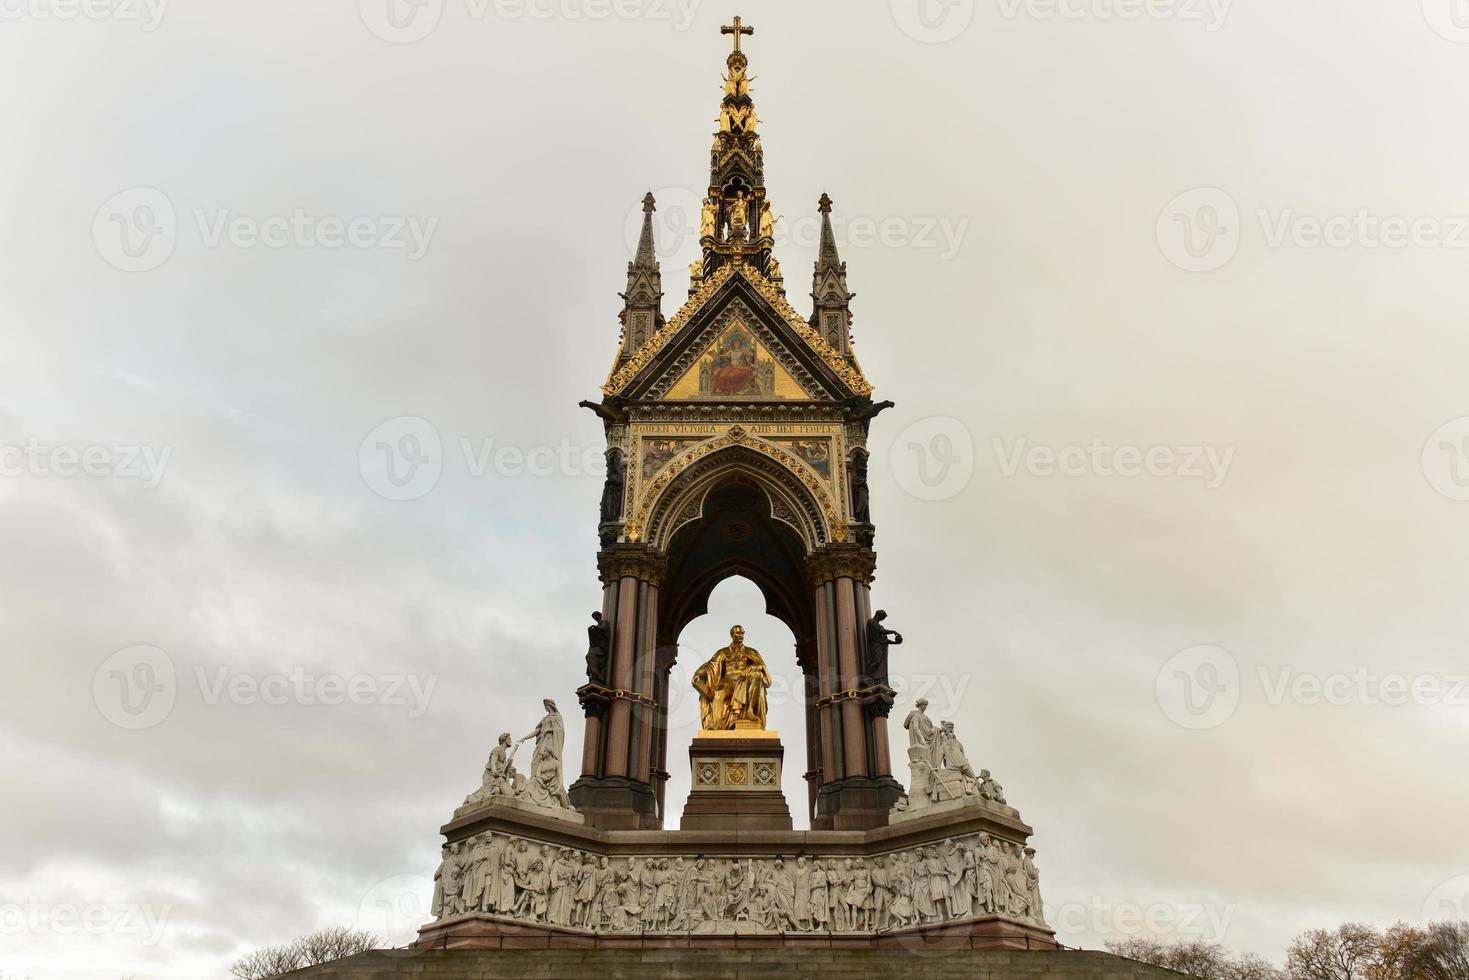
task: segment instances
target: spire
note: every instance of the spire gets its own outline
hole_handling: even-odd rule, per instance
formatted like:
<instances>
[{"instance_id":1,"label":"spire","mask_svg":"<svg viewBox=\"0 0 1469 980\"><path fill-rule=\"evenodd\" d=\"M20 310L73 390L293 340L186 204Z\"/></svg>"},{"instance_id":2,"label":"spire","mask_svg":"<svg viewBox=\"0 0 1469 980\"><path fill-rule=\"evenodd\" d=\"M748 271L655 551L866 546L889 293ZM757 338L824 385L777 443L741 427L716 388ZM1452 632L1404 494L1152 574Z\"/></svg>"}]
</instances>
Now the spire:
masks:
<instances>
[{"instance_id":1,"label":"spire","mask_svg":"<svg viewBox=\"0 0 1469 980\"><path fill-rule=\"evenodd\" d=\"M736 16L732 24L720 28L722 33L733 37L734 49L728 57L718 124L711 153L711 173L709 191L704 203L699 236L705 252L701 260L694 264L691 291L721 266L732 261L748 263L779 285L782 276L772 253L775 219L764 187L763 150L758 132L758 117L750 91L749 61L741 46L741 40L755 33Z\"/></svg>"},{"instance_id":2,"label":"spire","mask_svg":"<svg viewBox=\"0 0 1469 980\"><path fill-rule=\"evenodd\" d=\"M635 354L664 322L661 310L661 268L656 255L653 216L657 205L654 197L650 191L643 199L643 222L634 260L628 263L626 292L620 294L626 303L620 318L623 325L623 348L619 358L619 363Z\"/></svg>"},{"instance_id":3,"label":"spire","mask_svg":"<svg viewBox=\"0 0 1469 980\"><path fill-rule=\"evenodd\" d=\"M811 324L830 345L850 357L850 328L851 322L850 301L855 295L848 290L846 264L840 260L831 221L832 199L824 192L819 202L819 212L822 217L819 249L814 271L812 295L814 306Z\"/></svg>"},{"instance_id":4,"label":"spire","mask_svg":"<svg viewBox=\"0 0 1469 980\"><path fill-rule=\"evenodd\" d=\"M656 209L656 201L650 190L643 200L643 222L635 259L630 268L645 269L658 269L654 244L653 214Z\"/></svg>"}]
</instances>

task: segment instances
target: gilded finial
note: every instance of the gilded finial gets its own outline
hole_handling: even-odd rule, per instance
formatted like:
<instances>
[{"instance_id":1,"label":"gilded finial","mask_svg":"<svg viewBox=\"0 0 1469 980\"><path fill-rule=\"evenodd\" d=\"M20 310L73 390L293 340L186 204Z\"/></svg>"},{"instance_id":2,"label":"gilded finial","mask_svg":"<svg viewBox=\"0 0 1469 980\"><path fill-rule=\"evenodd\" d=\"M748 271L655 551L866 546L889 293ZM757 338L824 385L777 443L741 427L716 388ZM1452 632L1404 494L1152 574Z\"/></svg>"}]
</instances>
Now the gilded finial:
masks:
<instances>
[{"instance_id":1,"label":"gilded finial","mask_svg":"<svg viewBox=\"0 0 1469 980\"><path fill-rule=\"evenodd\" d=\"M831 213L833 204L834 203L827 193L823 192L819 202L819 213L823 214L827 214Z\"/></svg>"}]
</instances>

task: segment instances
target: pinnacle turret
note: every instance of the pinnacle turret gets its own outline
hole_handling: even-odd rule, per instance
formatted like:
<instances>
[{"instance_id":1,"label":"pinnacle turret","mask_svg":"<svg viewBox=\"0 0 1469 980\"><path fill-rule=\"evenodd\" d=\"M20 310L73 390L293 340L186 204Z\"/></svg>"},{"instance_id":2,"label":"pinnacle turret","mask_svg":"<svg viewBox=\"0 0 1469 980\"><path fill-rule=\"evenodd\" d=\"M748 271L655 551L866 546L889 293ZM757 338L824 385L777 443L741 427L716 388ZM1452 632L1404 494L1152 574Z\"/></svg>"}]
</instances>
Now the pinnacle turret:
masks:
<instances>
[{"instance_id":1,"label":"pinnacle turret","mask_svg":"<svg viewBox=\"0 0 1469 980\"><path fill-rule=\"evenodd\" d=\"M661 307L662 294L661 269L656 253L654 233L654 213L657 205L654 197L650 191L643 200L643 221L635 257L628 265L626 292L621 294L625 303L621 318L623 326L623 348L619 360L629 358L648 341L663 322Z\"/></svg>"},{"instance_id":2,"label":"pinnacle turret","mask_svg":"<svg viewBox=\"0 0 1469 980\"><path fill-rule=\"evenodd\" d=\"M812 295L814 305L811 324L829 344L844 354L850 354L850 327L851 323L850 300L855 296L848 288L846 264L840 260L831 220L833 201L824 192L818 204L821 217L821 230L818 257L814 268Z\"/></svg>"}]
</instances>

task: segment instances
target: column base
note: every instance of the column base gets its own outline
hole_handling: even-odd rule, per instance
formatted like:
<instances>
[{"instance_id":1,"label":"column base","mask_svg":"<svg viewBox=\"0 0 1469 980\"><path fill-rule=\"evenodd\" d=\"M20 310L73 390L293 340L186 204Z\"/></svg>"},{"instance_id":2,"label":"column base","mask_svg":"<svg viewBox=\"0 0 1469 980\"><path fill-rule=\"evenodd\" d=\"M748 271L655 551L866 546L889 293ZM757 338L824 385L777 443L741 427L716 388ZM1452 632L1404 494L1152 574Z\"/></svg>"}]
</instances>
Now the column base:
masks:
<instances>
[{"instance_id":1,"label":"column base","mask_svg":"<svg viewBox=\"0 0 1469 980\"><path fill-rule=\"evenodd\" d=\"M864 830L887 826L889 819L889 813L903 794L903 787L892 777L851 777L823 785L818 791L816 819L823 829L846 830Z\"/></svg>"},{"instance_id":2,"label":"column base","mask_svg":"<svg viewBox=\"0 0 1469 980\"><path fill-rule=\"evenodd\" d=\"M574 806L592 827L605 830L661 830L662 826L658 814L657 798L652 785L621 777L582 777L569 788L569 795Z\"/></svg>"}]
</instances>

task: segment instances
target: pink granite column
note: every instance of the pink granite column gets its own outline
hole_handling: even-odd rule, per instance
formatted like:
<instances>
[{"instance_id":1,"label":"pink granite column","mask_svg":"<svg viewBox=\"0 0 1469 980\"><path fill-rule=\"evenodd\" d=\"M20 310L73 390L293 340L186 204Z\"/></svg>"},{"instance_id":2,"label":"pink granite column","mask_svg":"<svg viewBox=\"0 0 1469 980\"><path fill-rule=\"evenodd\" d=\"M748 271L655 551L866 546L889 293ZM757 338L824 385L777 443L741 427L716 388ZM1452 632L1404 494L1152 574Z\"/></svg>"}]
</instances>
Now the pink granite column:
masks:
<instances>
[{"instance_id":1,"label":"pink granite column","mask_svg":"<svg viewBox=\"0 0 1469 980\"><path fill-rule=\"evenodd\" d=\"M855 582L850 577L839 577L834 585L836 596L838 659L840 670L840 690L845 693L855 692L861 688L861 673L855 587ZM868 776L866 726L862 705L849 697L841 703L844 750L845 776Z\"/></svg>"},{"instance_id":2,"label":"pink granite column","mask_svg":"<svg viewBox=\"0 0 1469 980\"><path fill-rule=\"evenodd\" d=\"M622 693L633 689L635 667L638 580L631 576L621 578L618 587L618 609L615 621L611 676L613 689ZM623 777L628 776L629 755L632 733L632 721L630 705L625 697L619 697L612 704L609 714L604 775Z\"/></svg>"}]
</instances>

